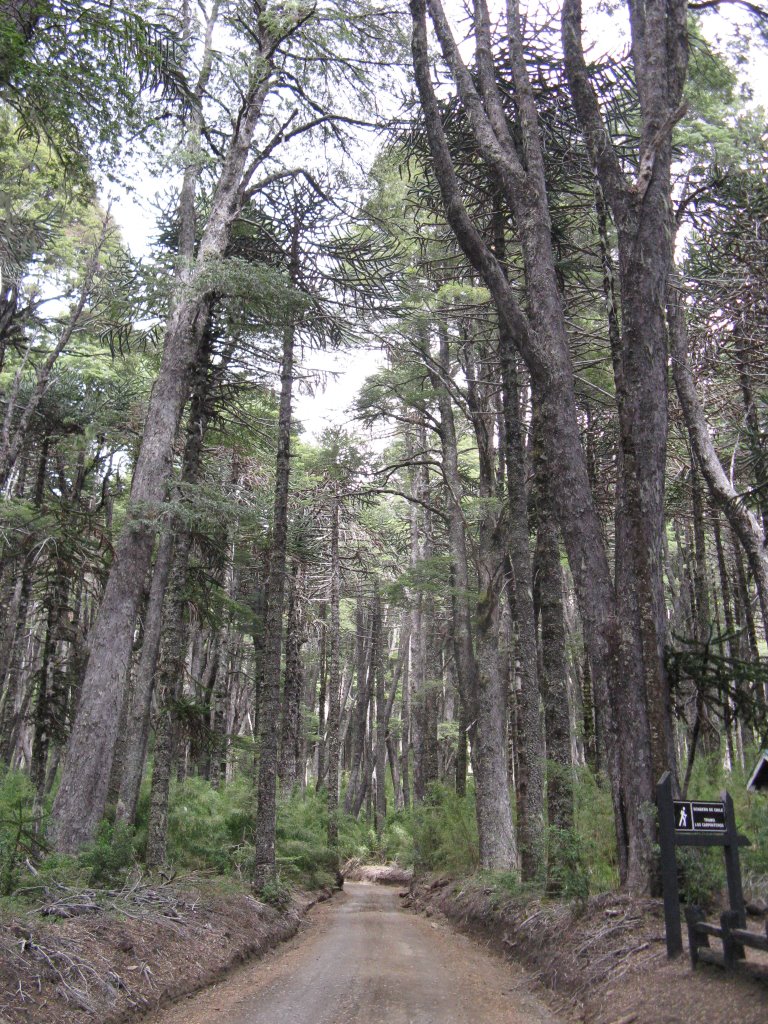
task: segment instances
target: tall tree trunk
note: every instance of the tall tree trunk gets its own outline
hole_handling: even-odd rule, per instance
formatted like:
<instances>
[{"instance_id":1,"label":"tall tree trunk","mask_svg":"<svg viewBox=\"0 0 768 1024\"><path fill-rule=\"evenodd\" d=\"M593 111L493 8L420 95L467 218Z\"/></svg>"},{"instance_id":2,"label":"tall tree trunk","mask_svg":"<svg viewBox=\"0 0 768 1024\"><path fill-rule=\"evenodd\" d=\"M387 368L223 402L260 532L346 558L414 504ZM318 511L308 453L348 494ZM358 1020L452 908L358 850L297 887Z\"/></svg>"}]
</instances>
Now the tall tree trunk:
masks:
<instances>
[{"instance_id":1,"label":"tall tree trunk","mask_svg":"<svg viewBox=\"0 0 768 1024\"><path fill-rule=\"evenodd\" d=\"M560 830L572 829L574 819L574 785L567 668L559 539L559 533L552 517L543 518L539 513L537 536L536 567L536 585L541 626L541 661L548 762L547 773L547 813L549 825Z\"/></svg>"},{"instance_id":2,"label":"tall tree trunk","mask_svg":"<svg viewBox=\"0 0 768 1024\"><path fill-rule=\"evenodd\" d=\"M474 629L476 640L477 686L474 773L480 861L483 868L489 870L514 870L517 866L518 853L509 797L507 766L507 687L499 659L500 604L503 583L507 536L503 524L504 514L497 512L493 499L498 498L493 438L496 416L490 392L493 387L493 377L486 362L475 365L474 356L465 348L462 355L467 384L467 401L477 444L479 465L479 496L482 502L477 544L478 590Z\"/></svg>"},{"instance_id":3,"label":"tall tree trunk","mask_svg":"<svg viewBox=\"0 0 768 1024\"><path fill-rule=\"evenodd\" d=\"M673 375L677 392L692 445L715 506L722 510L743 548L756 583L765 634L768 638L768 551L767 540L760 523L743 502L723 469L710 434L704 411L698 396L688 356L688 339L682 287L677 275L674 280L668 308Z\"/></svg>"},{"instance_id":4,"label":"tall tree trunk","mask_svg":"<svg viewBox=\"0 0 768 1024\"><path fill-rule=\"evenodd\" d=\"M517 631L517 656L521 684L517 696L517 740L518 774L517 778L518 830L522 878L530 881L541 876L545 868L544 804L545 754L538 669L538 657L533 592L533 575L528 518L528 496L526 486L526 471L514 350L506 329L499 331L499 351L502 379L502 395L505 463L509 512L509 554L514 576L513 613Z\"/></svg>"},{"instance_id":5,"label":"tall tree trunk","mask_svg":"<svg viewBox=\"0 0 768 1024\"><path fill-rule=\"evenodd\" d=\"M367 677L367 665L371 644L375 642L375 637L371 634L370 642L367 642L364 600L361 586L356 599L356 670L357 690L351 718L351 762L348 785L345 796L344 808L345 814L351 814L357 805L357 798L363 784L363 759L368 705L370 698ZM370 616L371 625L375 620L375 616Z\"/></svg>"},{"instance_id":6,"label":"tall tree trunk","mask_svg":"<svg viewBox=\"0 0 768 1024\"><path fill-rule=\"evenodd\" d=\"M340 582L339 529L340 503L339 495L335 492L331 511L330 578L330 651L328 681L329 695L327 733L327 777L328 845L332 850L338 847L338 827L340 727Z\"/></svg>"},{"instance_id":7,"label":"tall tree trunk","mask_svg":"<svg viewBox=\"0 0 768 1024\"><path fill-rule=\"evenodd\" d=\"M275 875L276 788L280 709L280 676L284 601L285 597L288 524L288 511L294 363L295 328L291 323L283 332L283 344L274 507L270 552L262 684L260 688L260 725L258 799L255 824L255 847L253 885L258 890Z\"/></svg>"},{"instance_id":8,"label":"tall tree trunk","mask_svg":"<svg viewBox=\"0 0 768 1024\"><path fill-rule=\"evenodd\" d=\"M413 683L412 712L412 733L414 756L414 798L420 802L425 798L428 785L437 779L437 724L434 709L435 698L432 669L433 662L432 655L434 620L434 604L420 587L415 594L412 616L413 628L411 634L411 676ZM411 536L411 566L417 567L432 554L431 521L426 507L429 497L429 475L424 460L426 445L426 430L423 422L418 422L416 432L416 464L412 470L411 492L414 500L411 506L410 532ZM383 637L381 641L383 652L384 644Z\"/></svg>"},{"instance_id":9,"label":"tall tree trunk","mask_svg":"<svg viewBox=\"0 0 768 1024\"><path fill-rule=\"evenodd\" d=\"M557 513L574 578L589 656L614 803L618 844L624 866L621 877L636 889L648 888L653 831L647 804L638 804L622 770L614 704L614 686L619 674L616 602L599 518L592 496L576 410L573 373L561 297L552 253L550 220L546 202L546 183L534 101L525 64L516 7L510 0L510 37L515 84L528 167L519 162L490 64L489 23L478 38L477 58L482 67L482 101L447 27L440 3L430 0L430 10L484 160L496 170L515 214L522 245L532 309L532 322L525 316L498 260L484 240L463 203L430 74L423 0L411 0L414 28L412 47L415 72L434 166L448 220L460 246L489 289L498 314L525 361L541 399L542 430L552 474L558 480ZM630 864L628 857L629 832L638 838L640 858Z\"/></svg>"},{"instance_id":10,"label":"tall tree trunk","mask_svg":"<svg viewBox=\"0 0 768 1024\"><path fill-rule=\"evenodd\" d=\"M42 646L42 660L39 672L33 714L34 731L30 767L30 779L35 790L36 829L39 828L46 791L48 754L55 732L63 727L62 713L66 707L66 679L62 665L61 644L65 621L67 588L66 569L60 551L54 559L53 577L46 600L47 608L45 635Z\"/></svg>"},{"instance_id":11,"label":"tall tree trunk","mask_svg":"<svg viewBox=\"0 0 768 1024\"><path fill-rule=\"evenodd\" d=\"M401 767L401 780L404 808L409 809L412 801L411 786L411 683L410 662L410 639L412 631L412 618L409 610L409 629L407 635L402 638L403 650L402 701L402 717L403 725Z\"/></svg>"},{"instance_id":12,"label":"tall tree trunk","mask_svg":"<svg viewBox=\"0 0 768 1024\"><path fill-rule=\"evenodd\" d=\"M687 0L669 0L664 4L629 4L632 61L639 111L638 178L629 181L601 114L582 49L581 0L564 0L562 18L562 38L569 89L600 184L616 225L621 299L621 351L613 355L621 436L624 505L618 512L629 520L618 528L628 542L627 558L621 563L626 578L616 577L619 599L628 588L633 591L637 617L635 654L640 653L649 727L651 787L665 769L676 770L670 699L664 666L665 620L663 581L664 483L667 434L667 334L664 319L669 275L672 267L674 231L671 208L672 127L683 114L682 100L688 61Z\"/></svg>"},{"instance_id":13,"label":"tall tree trunk","mask_svg":"<svg viewBox=\"0 0 768 1024\"><path fill-rule=\"evenodd\" d=\"M733 610L731 583L729 577L719 520L716 516L713 523L713 528L721 588L727 648L729 657L733 663L739 660L739 654ZM733 726L737 750L737 759L741 767L744 768L743 744L742 727L738 716L733 716ZM736 685L740 693L740 699L748 703L749 697L744 691L744 683L737 681ZM730 708L730 698L726 697L726 706Z\"/></svg>"},{"instance_id":14,"label":"tall tree trunk","mask_svg":"<svg viewBox=\"0 0 768 1024\"><path fill-rule=\"evenodd\" d=\"M17 703L21 697L22 685L21 665L33 583L34 549L30 540L25 546L20 558L20 570L8 616L5 624L4 637L0 663L0 683L3 687L0 702L0 765L10 765L15 745ZM45 490L49 446L47 439L43 442L38 464L32 505L38 510L42 508Z\"/></svg>"},{"instance_id":15,"label":"tall tree trunk","mask_svg":"<svg viewBox=\"0 0 768 1024\"><path fill-rule=\"evenodd\" d=\"M386 766L387 746L386 742L387 730L386 673L387 659L385 655L386 643L383 636L379 656L375 665L375 771L376 779L375 824L377 837L380 843L386 820Z\"/></svg>"},{"instance_id":16,"label":"tall tree trunk","mask_svg":"<svg viewBox=\"0 0 768 1024\"><path fill-rule=\"evenodd\" d=\"M172 774L176 718L175 707L183 691L184 666L187 644L187 631L185 625L186 598L185 593L192 540L189 531L183 530L176 534L174 542L173 563L166 592L161 642L157 673L157 685L159 718L156 730L151 787L147 842L146 862L149 867L158 867L166 862L169 791Z\"/></svg>"},{"instance_id":17,"label":"tall tree trunk","mask_svg":"<svg viewBox=\"0 0 768 1024\"><path fill-rule=\"evenodd\" d=\"M301 649L305 639L302 607L300 594L301 580L301 570L298 561L292 573L289 591L285 667L280 730L280 762L279 775L284 793L290 794L298 782L301 732L301 704L305 688L304 675L301 659Z\"/></svg>"},{"instance_id":18,"label":"tall tree trunk","mask_svg":"<svg viewBox=\"0 0 768 1024\"><path fill-rule=\"evenodd\" d=\"M152 699L163 626L163 607L174 555L174 533L180 530L179 522L169 522L162 532L158 546L146 610L141 651L128 694L125 721L125 731L117 806L117 817L132 823L135 819L148 742ZM203 334L199 364L193 378L192 393L180 482L179 497L183 499L185 489L198 483L202 469L202 451L208 425L215 407L216 392L232 356L232 345L227 346L214 366L212 324L209 320Z\"/></svg>"},{"instance_id":19,"label":"tall tree trunk","mask_svg":"<svg viewBox=\"0 0 768 1024\"><path fill-rule=\"evenodd\" d=\"M370 614L371 628L370 641L367 647L367 666L365 674L364 693L362 703L358 706L360 739L360 780L349 800L349 811L355 819L359 815L366 797L369 795L373 768L370 752L370 741L369 722L372 718L371 712L371 704L374 693L376 673L380 657L380 649L383 642L383 628L381 603L378 591L374 591Z\"/></svg>"},{"instance_id":20,"label":"tall tree trunk","mask_svg":"<svg viewBox=\"0 0 768 1024\"><path fill-rule=\"evenodd\" d=\"M462 508L463 486L459 470L457 437L454 413L448 383L452 380L449 341L447 331L441 326L438 337L439 345L437 368L430 371L432 385L436 392L440 417L439 434L441 445L441 466L448 498L448 535L453 586L451 598L453 627L451 635L461 709L456 768L456 789L461 796L466 792L467 758L467 731L476 720L477 676L472 631L469 564L464 516Z\"/></svg>"},{"instance_id":21,"label":"tall tree trunk","mask_svg":"<svg viewBox=\"0 0 768 1024\"><path fill-rule=\"evenodd\" d=\"M551 482L547 474L546 463L541 460L540 438L534 438L535 453L537 537L534 589L540 624L541 675L546 735L547 763L547 818L549 826L557 830L571 830L574 823L574 781L569 702L565 620L563 602L563 585L558 526L552 509Z\"/></svg>"},{"instance_id":22,"label":"tall tree trunk","mask_svg":"<svg viewBox=\"0 0 768 1024\"><path fill-rule=\"evenodd\" d=\"M317 769L316 790L320 790L324 784L326 772L326 716L327 694L327 655L328 643L327 602L323 601L320 608L321 629L319 667L319 683L317 696L318 718L318 736L316 746L316 765Z\"/></svg>"},{"instance_id":23,"label":"tall tree trunk","mask_svg":"<svg viewBox=\"0 0 768 1024\"><path fill-rule=\"evenodd\" d=\"M765 466L767 435L761 424L754 389L754 375L749 348L744 335L744 323L739 321L733 331L735 351L744 408L744 418L747 429L747 444L756 466ZM755 496L759 508L764 536L768 536L768 495L764 486L757 486Z\"/></svg>"},{"instance_id":24,"label":"tall tree trunk","mask_svg":"<svg viewBox=\"0 0 768 1024\"><path fill-rule=\"evenodd\" d=\"M125 727L125 740L116 816L132 824L135 820L149 736L152 695L154 691L155 673L161 640L163 616L163 604L171 567L173 548L173 536L169 525L163 532L158 548L147 605L141 651L130 691Z\"/></svg>"}]
</instances>

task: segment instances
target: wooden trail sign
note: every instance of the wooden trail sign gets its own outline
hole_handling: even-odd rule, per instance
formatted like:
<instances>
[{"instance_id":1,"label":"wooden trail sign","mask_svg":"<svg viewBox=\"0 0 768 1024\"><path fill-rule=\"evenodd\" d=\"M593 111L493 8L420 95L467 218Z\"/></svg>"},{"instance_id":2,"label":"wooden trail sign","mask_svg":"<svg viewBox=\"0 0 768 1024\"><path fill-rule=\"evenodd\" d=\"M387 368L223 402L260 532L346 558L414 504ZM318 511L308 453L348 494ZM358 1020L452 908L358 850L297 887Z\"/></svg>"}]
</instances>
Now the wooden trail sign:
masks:
<instances>
[{"instance_id":1,"label":"wooden trail sign","mask_svg":"<svg viewBox=\"0 0 768 1024\"><path fill-rule=\"evenodd\" d=\"M749 840L737 831L732 799L727 792L722 792L720 801L673 800L671 773L665 772L657 786L657 799L666 935L667 954L671 959L683 951L676 852L676 846L710 847L720 845L723 849L730 908L737 916L739 927L747 926L738 851L740 846L749 845Z\"/></svg>"}]
</instances>

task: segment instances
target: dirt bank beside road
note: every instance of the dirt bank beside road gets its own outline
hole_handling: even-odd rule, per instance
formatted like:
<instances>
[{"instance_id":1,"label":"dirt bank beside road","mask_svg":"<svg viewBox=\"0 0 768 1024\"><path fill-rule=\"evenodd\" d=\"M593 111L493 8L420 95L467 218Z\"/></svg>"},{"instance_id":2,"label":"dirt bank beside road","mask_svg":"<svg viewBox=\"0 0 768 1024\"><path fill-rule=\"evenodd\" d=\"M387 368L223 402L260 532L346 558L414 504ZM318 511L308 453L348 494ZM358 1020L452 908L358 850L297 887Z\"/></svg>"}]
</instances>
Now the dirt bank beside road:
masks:
<instances>
[{"instance_id":1,"label":"dirt bank beside road","mask_svg":"<svg viewBox=\"0 0 768 1024\"><path fill-rule=\"evenodd\" d=\"M432 919L442 916L504 955L524 965L555 1000L561 1012L584 1024L764 1024L768 1019L768 972L765 981L725 975L719 967L705 966L692 972L687 954L671 962L666 957L663 910L660 900L638 899L614 892L591 898L585 907L548 901L500 897L498 893L477 883L458 883L445 879L436 879L413 885L404 902Z\"/></svg>"},{"instance_id":2,"label":"dirt bank beside road","mask_svg":"<svg viewBox=\"0 0 768 1024\"><path fill-rule=\"evenodd\" d=\"M224 892L204 880L152 887L141 883L114 894L69 891L46 894L45 912L0 921L0 1024L116 1024L138 1018L147 1010L170 1003L217 981L237 965L261 954L295 934L307 910L317 902L318 895L297 895L292 905L280 912L242 892Z\"/></svg>"}]
</instances>

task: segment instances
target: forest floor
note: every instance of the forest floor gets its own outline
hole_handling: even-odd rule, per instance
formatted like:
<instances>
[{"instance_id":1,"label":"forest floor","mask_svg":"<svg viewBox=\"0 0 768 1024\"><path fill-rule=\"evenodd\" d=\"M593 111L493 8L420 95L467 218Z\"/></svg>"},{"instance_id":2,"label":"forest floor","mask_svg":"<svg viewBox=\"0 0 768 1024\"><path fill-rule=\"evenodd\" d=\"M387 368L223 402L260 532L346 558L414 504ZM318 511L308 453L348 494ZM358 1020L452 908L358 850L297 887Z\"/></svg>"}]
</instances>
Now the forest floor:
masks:
<instances>
[{"instance_id":1,"label":"forest floor","mask_svg":"<svg viewBox=\"0 0 768 1024\"><path fill-rule=\"evenodd\" d=\"M768 1018L768 963L764 982L726 974L714 965L691 970L687 956L667 961L661 903L609 893L590 899L586 908L505 896L478 881L463 883L437 878L403 889L403 873L380 868L355 874L369 882L347 884L344 892L307 915L317 896L299 895L291 906L280 912L237 890L226 891L202 879L153 887L141 883L109 895L82 892L53 893L36 913L0 919L0 1024L112 1024L147 1017L150 1024L207 1024L218 1019L231 1024L339 1024L360 1020L370 1024L485 1024L746 1024L764 1024ZM250 962L288 939L292 939L263 959ZM373 878L400 886L372 885Z\"/></svg>"},{"instance_id":2,"label":"forest floor","mask_svg":"<svg viewBox=\"0 0 768 1024\"><path fill-rule=\"evenodd\" d=\"M174 1002L218 981L237 965L259 956L296 933L309 907L330 896L330 890L312 895L296 893L291 904L279 911L257 900L233 884L224 889L221 882L194 876L168 884L153 885L139 879L117 891L60 889L45 891L43 904L26 912L0 915L0 1024L118 1024L140 1018L149 1010Z\"/></svg>"}]
</instances>

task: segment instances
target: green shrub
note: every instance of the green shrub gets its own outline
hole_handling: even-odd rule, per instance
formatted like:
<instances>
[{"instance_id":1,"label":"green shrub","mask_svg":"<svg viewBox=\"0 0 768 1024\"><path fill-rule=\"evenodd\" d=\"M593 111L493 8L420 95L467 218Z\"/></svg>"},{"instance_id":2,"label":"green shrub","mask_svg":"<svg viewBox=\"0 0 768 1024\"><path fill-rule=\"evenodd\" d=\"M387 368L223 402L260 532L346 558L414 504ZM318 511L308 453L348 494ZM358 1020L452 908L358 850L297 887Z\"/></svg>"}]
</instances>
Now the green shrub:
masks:
<instances>
[{"instance_id":1,"label":"green shrub","mask_svg":"<svg viewBox=\"0 0 768 1024\"><path fill-rule=\"evenodd\" d=\"M474 797L471 791L464 797L458 796L453 789L439 783L435 783L430 786L424 802L413 810L413 862L416 869L426 871L444 871L455 875L470 874L478 868L479 854Z\"/></svg>"},{"instance_id":2,"label":"green shrub","mask_svg":"<svg viewBox=\"0 0 768 1024\"><path fill-rule=\"evenodd\" d=\"M678 868L678 882L681 901L687 904L695 904L707 910L713 910L718 904L718 898L725 884L725 872L722 848L689 849L677 847L676 856Z\"/></svg>"},{"instance_id":3,"label":"green shrub","mask_svg":"<svg viewBox=\"0 0 768 1024\"><path fill-rule=\"evenodd\" d=\"M561 899L584 906L590 894L590 873L584 854L582 839L575 829L560 829L551 826L547 830L547 889L548 893Z\"/></svg>"},{"instance_id":4,"label":"green shrub","mask_svg":"<svg viewBox=\"0 0 768 1024\"><path fill-rule=\"evenodd\" d=\"M113 823L102 821L99 826L93 844L80 854L80 863L89 870L88 880L91 885L104 887L121 885L136 862L134 842L134 831L131 825L121 819Z\"/></svg>"},{"instance_id":5,"label":"green shrub","mask_svg":"<svg viewBox=\"0 0 768 1024\"><path fill-rule=\"evenodd\" d=\"M282 880L279 874L272 879L264 883L260 889L258 894L260 899L265 903L273 907L279 911L283 911L287 909L291 902L291 890Z\"/></svg>"},{"instance_id":6,"label":"green shrub","mask_svg":"<svg viewBox=\"0 0 768 1024\"><path fill-rule=\"evenodd\" d=\"M721 754L717 752L696 758L689 787L689 799L719 800L723 790L728 790L733 800L737 829L751 841L751 846L741 848L739 852L745 893L752 898L768 899L768 794L748 792L745 785L759 755L758 748L745 749L745 769L737 765L729 772L723 767ZM714 849L710 854L711 865L692 869L695 875L711 874L710 888L718 892L725 887L725 873L722 850Z\"/></svg>"},{"instance_id":7,"label":"green shrub","mask_svg":"<svg viewBox=\"0 0 768 1024\"><path fill-rule=\"evenodd\" d=\"M253 832L253 817L255 802L252 785L242 778L215 788L206 780L199 778L188 778L171 787L168 823L168 859L177 868L191 870L213 870L224 875L234 869L237 855L241 847L250 843Z\"/></svg>"},{"instance_id":8,"label":"green shrub","mask_svg":"<svg viewBox=\"0 0 768 1024\"><path fill-rule=\"evenodd\" d=\"M589 893L595 893L615 890L618 886L618 870L613 809L610 788L606 780L595 775L588 766L577 769L574 791L574 841L578 845L581 862L585 867Z\"/></svg>"},{"instance_id":9,"label":"green shrub","mask_svg":"<svg viewBox=\"0 0 768 1024\"><path fill-rule=\"evenodd\" d=\"M35 832L36 818L34 811L34 790L28 778L20 772L8 771L0 779L0 895L9 896L15 889L19 881L19 867L27 857L36 853L37 839Z\"/></svg>"},{"instance_id":10,"label":"green shrub","mask_svg":"<svg viewBox=\"0 0 768 1024\"><path fill-rule=\"evenodd\" d=\"M413 812L402 810L387 818L380 840L377 844L380 858L384 863L396 863L403 867L413 867L416 856L414 833Z\"/></svg>"},{"instance_id":11,"label":"green shrub","mask_svg":"<svg viewBox=\"0 0 768 1024\"><path fill-rule=\"evenodd\" d=\"M296 792L278 805L276 836L276 860L281 874L289 881L296 885L311 889L334 884L340 864L340 853L327 847L328 817L324 794L318 794L313 791Z\"/></svg>"},{"instance_id":12,"label":"green shrub","mask_svg":"<svg viewBox=\"0 0 768 1024\"><path fill-rule=\"evenodd\" d=\"M529 887L522 885L518 872L514 871L480 871L474 877L471 884L480 888L489 896L492 905L496 905L511 898L520 897Z\"/></svg>"}]
</instances>

